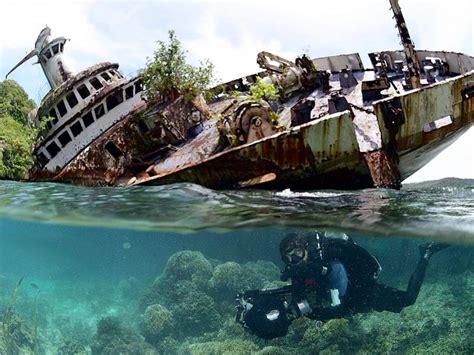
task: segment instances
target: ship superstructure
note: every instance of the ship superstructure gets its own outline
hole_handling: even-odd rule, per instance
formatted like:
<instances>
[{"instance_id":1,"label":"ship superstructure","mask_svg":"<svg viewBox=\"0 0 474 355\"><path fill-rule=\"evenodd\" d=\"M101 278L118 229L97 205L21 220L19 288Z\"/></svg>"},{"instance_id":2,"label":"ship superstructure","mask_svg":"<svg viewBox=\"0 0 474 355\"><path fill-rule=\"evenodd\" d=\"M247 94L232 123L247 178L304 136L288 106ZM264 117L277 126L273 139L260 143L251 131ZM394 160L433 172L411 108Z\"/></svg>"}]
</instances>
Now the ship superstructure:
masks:
<instances>
[{"instance_id":1,"label":"ship superstructure","mask_svg":"<svg viewBox=\"0 0 474 355\"><path fill-rule=\"evenodd\" d=\"M71 70L64 55L64 50L67 40L63 37L51 39L51 30L47 27L40 32L36 42L35 49L14 67L12 71L28 59L36 55L51 88L50 91L42 101L35 120L36 127L40 127L43 121L46 130L44 138L35 150L36 162L32 174L43 172L39 175L50 176L59 172L81 152L124 117L139 106L144 106L141 98L142 86L140 78L128 80L118 71L119 64L106 62L97 64L76 74ZM109 150L114 150L114 146L109 146Z\"/></svg>"}]
</instances>

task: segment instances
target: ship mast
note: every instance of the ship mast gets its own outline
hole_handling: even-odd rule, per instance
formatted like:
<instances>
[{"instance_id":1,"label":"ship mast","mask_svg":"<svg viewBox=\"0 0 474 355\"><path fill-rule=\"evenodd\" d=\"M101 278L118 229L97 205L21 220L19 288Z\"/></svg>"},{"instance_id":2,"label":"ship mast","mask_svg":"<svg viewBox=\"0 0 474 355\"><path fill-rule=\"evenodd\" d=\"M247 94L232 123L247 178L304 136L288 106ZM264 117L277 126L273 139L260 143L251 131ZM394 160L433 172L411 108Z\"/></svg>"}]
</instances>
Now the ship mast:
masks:
<instances>
[{"instance_id":1,"label":"ship mast","mask_svg":"<svg viewBox=\"0 0 474 355\"><path fill-rule=\"evenodd\" d=\"M399 31L400 36L404 49L406 57L409 78L410 80L411 88L414 89L421 87L420 80L420 68L416 53L414 49L414 45L409 34L401 9L399 5L398 0L389 0L396 21L396 25Z\"/></svg>"},{"instance_id":2,"label":"ship mast","mask_svg":"<svg viewBox=\"0 0 474 355\"><path fill-rule=\"evenodd\" d=\"M74 76L74 72L68 64L63 55L64 47L67 39L63 37L59 37L54 39L51 38L51 30L47 25L40 33L35 43L35 48L29 53L6 74L5 78L18 67L28 60L36 56L38 57L38 62L41 66L46 77L50 85L51 89L55 89Z\"/></svg>"}]
</instances>

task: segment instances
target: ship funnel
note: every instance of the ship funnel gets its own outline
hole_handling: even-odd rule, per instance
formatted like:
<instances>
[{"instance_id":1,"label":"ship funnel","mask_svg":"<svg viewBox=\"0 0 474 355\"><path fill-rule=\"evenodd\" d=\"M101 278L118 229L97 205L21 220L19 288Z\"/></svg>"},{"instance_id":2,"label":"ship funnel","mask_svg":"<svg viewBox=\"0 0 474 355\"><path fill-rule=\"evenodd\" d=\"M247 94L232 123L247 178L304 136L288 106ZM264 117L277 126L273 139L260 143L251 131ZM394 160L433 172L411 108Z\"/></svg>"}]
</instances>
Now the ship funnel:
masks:
<instances>
[{"instance_id":1,"label":"ship funnel","mask_svg":"<svg viewBox=\"0 0 474 355\"><path fill-rule=\"evenodd\" d=\"M43 71L52 89L54 89L70 78L74 76L74 73L66 63L63 55L64 45L68 40L62 36L51 40L51 30L47 25L40 33L35 43L35 48L28 54L6 74L6 78L17 68L34 56L38 56L38 63L41 64Z\"/></svg>"}]
</instances>

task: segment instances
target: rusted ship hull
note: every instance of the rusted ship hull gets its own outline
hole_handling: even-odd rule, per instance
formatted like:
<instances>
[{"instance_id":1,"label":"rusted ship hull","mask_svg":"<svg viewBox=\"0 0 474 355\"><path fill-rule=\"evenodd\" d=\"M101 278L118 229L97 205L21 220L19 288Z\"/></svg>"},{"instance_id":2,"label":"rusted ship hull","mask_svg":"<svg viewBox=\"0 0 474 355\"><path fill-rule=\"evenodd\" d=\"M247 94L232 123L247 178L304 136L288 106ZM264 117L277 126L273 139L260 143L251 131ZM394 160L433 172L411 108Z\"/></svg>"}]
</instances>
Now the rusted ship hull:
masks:
<instances>
[{"instance_id":1,"label":"rusted ship hull","mask_svg":"<svg viewBox=\"0 0 474 355\"><path fill-rule=\"evenodd\" d=\"M393 187L389 185L406 178L417 171L474 124L473 84L474 71L451 79L375 102L371 112L360 112L349 110L322 117L253 142L215 153L220 136L214 121L201 117L200 121L207 122L201 134L160 159L147 148L146 140L137 128L137 122L132 114L104 134L55 176L43 177L52 180L90 186L111 185L166 184L180 182L190 182L216 189L229 189L245 187L307 189L352 189L372 187ZM112 156L105 146L111 142L119 149L116 157ZM193 115L193 111L203 112L191 107L180 114L187 117ZM146 159L135 160L146 155L152 155L154 162L147 164ZM370 126L365 124L371 120L375 120Z\"/></svg>"},{"instance_id":2,"label":"rusted ship hull","mask_svg":"<svg viewBox=\"0 0 474 355\"><path fill-rule=\"evenodd\" d=\"M353 118L350 111L332 115L320 120L310 122L256 142L215 155L204 161L189 164L175 170L163 171L155 171L156 175L135 180L132 184L162 184L178 182L192 182L213 188L232 188L251 185L264 184L266 188L287 188L298 189L321 188L347 189L373 187L377 179L369 168L364 153L360 151L353 124ZM405 179L419 169L466 131L474 122L474 99L467 89L474 79L473 72L466 75L378 102L374 105L382 135L383 150L388 150L391 145L396 144L394 155L398 155L401 179ZM396 128L397 135L392 136L386 124L392 119L387 113L389 107L394 102L401 102L402 111L397 119L405 121ZM452 123L438 128L434 127L436 121L445 117L452 117ZM428 131L431 123L433 129Z\"/></svg>"},{"instance_id":3,"label":"rusted ship hull","mask_svg":"<svg viewBox=\"0 0 474 355\"><path fill-rule=\"evenodd\" d=\"M368 127L367 135L373 134L374 130L379 129L381 136L380 146L374 138L367 149L364 126L355 124L355 114L350 111L330 115L261 140L214 155L204 160L192 162L180 161L179 154L170 158L176 168L168 170L166 162L149 167L146 173L127 181L124 185L149 184L162 184L180 182L191 182L217 189L256 186L268 188L284 188L301 189L320 188L349 189L379 186L383 187L393 179L403 180L425 165L474 124L473 91L474 72L469 73L374 103L374 110L378 124L378 128Z\"/></svg>"}]
</instances>

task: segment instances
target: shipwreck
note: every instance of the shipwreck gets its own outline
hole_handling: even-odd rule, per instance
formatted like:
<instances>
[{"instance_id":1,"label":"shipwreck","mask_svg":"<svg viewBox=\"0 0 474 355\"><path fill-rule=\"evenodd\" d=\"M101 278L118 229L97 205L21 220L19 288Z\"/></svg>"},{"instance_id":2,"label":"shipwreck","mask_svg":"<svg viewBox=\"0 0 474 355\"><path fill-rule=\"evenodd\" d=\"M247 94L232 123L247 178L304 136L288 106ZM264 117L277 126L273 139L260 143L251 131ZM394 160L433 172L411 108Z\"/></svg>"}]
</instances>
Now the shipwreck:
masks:
<instances>
[{"instance_id":1,"label":"shipwreck","mask_svg":"<svg viewBox=\"0 0 474 355\"><path fill-rule=\"evenodd\" d=\"M28 178L33 181L55 181L91 186L122 186L192 182L216 189L228 189L245 187L307 189L351 189L371 187L399 188L402 181L421 168L474 124L474 57L465 54L439 51L415 50L397 0L390 1L403 47L400 51L382 51L368 54L373 68L365 69L358 53L310 59L304 55L293 62L267 52L258 53L257 61L263 71L214 87L214 98L207 102L200 95L191 100L163 95L152 103L144 95L141 77L127 79L118 70L118 64L100 63L76 74L70 69L63 55L67 39L62 37L52 39L49 27L42 30L36 42L35 49L11 70L36 55L52 89L41 102L34 121L37 126L47 117L45 138L34 150L35 161ZM246 94L257 78L278 88L279 98L270 102L247 99Z\"/></svg>"}]
</instances>

